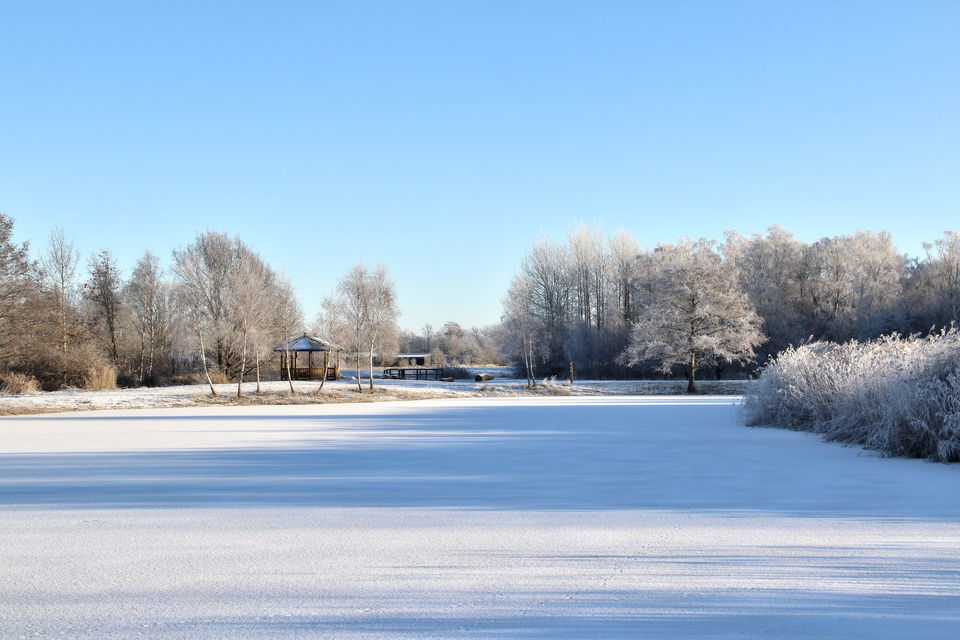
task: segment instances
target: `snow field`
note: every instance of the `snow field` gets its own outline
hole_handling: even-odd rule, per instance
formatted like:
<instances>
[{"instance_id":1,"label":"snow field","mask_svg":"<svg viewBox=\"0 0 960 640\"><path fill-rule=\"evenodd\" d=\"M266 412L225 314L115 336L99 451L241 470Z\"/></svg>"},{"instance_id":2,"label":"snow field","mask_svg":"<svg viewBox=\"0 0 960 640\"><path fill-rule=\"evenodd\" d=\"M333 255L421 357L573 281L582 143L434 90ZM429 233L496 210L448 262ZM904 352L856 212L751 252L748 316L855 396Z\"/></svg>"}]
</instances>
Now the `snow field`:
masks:
<instances>
[{"instance_id":1,"label":"snow field","mask_svg":"<svg viewBox=\"0 0 960 640\"><path fill-rule=\"evenodd\" d=\"M0 419L0 523L6 535L0 550L0 636L95 638L570 638L601 637L954 638L960 617L960 508L957 467L874 457L856 449L821 443L812 434L742 428L732 399L716 397L562 397L267 407L224 407L62 414Z\"/></svg>"},{"instance_id":2,"label":"snow field","mask_svg":"<svg viewBox=\"0 0 960 640\"><path fill-rule=\"evenodd\" d=\"M209 401L209 387L204 384L152 387L142 387L103 391L65 390L24 395L0 396L0 416L6 411L19 409L27 412L114 409L150 409L202 405ZM525 394L526 381L508 377L504 367L471 368L471 372L495 372L494 381L478 383L468 379L452 382L375 379L377 390L388 396L393 393L399 396L387 399L434 398L438 397L455 398L510 396ZM563 381L546 381L546 385L564 395L664 395L680 393L685 389L686 382L682 380L578 380L572 388ZM332 402L356 401L356 380L343 379L325 383L322 399ZM708 393L720 395L742 395L748 391L753 381L739 380L705 380L697 383ZM294 386L301 399L308 402L315 399L311 395L319 388L319 382L295 381ZM288 382L266 381L260 385L265 393L286 395L289 389ZM221 401L231 402L236 394L236 383L214 385ZM245 401L256 400L254 382L245 382L242 387ZM364 390L368 381L364 378Z\"/></svg>"}]
</instances>

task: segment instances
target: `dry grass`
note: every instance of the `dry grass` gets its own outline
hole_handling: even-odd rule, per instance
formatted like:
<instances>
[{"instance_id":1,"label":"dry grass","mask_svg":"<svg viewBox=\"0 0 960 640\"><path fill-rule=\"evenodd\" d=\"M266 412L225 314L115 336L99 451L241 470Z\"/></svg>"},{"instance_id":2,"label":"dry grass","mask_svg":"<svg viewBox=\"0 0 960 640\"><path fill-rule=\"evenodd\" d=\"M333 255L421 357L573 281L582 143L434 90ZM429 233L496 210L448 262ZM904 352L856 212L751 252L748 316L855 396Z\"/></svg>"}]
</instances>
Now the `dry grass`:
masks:
<instances>
[{"instance_id":1,"label":"dry grass","mask_svg":"<svg viewBox=\"0 0 960 640\"><path fill-rule=\"evenodd\" d=\"M33 377L25 374L14 372L7 372L0 375L0 395L14 395L35 394L40 392L40 386L38 381Z\"/></svg>"},{"instance_id":2,"label":"dry grass","mask_svg":"<svg viewBox=\"0 0 960 640\"><path fill-rule=\"evenodd\" d=\"M236 381L225 373L215 368L211 368L209 371L210 380L214 385L231 383ZM192 379L195 384L208 384L207 376L201 372L199 373L193 374Z\"/></svg>"},{"instance_id":3,"label":"dry grass","mask_svg":"<svg viewBox=\"0 0 960 640\"><path fill-rule=\"evenodd\" d=\"M364 389L362 393L355 389L346 390L338 389L325 390L319 393L312 391L291 393L287 391L274 391L242 395L239 399L236 395L200 396L196 399L196 404L207 405L249 406L260 405L297 405L402 401L445 398L451 397L451 393L442 391L433 392L409 391L393 388L375 388L374 390ZM478 394L456 393L456 397L471 397Z\"/></svg>"},{"instance_id":4,"label":"dry grass","mask_svg":"<svg viewBox=\"0 0 960 640\"><path fill-rule=\"evenodd\" d=\"M84 379L84 389L90 391L98 391L113 390L117 388L117 372L112 366L106 365L97 365L88 370Z\"/></svg>"},{"instance_id":5,"label":"dry grass","mask_svg":"<svg viewBox=\"0 0 960 640\"><path fill-rule=\"evenodd\" d=\"M4 407L0 406L0 416L15 416L39 414L56 413L66 411L74 411L79 409L60 409L52 408L22 407L14 406Z\"/></svg>"}]
</instances>

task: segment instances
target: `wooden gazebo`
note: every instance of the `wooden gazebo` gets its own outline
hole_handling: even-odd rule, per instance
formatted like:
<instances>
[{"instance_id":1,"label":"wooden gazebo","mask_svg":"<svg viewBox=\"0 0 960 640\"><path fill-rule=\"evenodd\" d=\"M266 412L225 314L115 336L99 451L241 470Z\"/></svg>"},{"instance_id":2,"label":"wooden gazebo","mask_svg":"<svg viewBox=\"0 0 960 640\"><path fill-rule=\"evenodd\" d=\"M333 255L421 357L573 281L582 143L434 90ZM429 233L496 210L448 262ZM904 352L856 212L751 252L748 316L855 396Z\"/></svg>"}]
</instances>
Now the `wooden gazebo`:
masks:
<instances>
[{"instance_id":1,"label":"wooden gazebo","mask_svg":"<svg viewBox=\"0 0 960 640\"><path fill-rule=\"evenodd\" d=\"M280 376L282 380L288 379L288 364L290 376L296 380L332 380L340 379L340 355L343 349L317 337L305 334L272 350L280 354ZM331 352L335 353L335 360L331 361Z\"/></svg>"}]
</instances>

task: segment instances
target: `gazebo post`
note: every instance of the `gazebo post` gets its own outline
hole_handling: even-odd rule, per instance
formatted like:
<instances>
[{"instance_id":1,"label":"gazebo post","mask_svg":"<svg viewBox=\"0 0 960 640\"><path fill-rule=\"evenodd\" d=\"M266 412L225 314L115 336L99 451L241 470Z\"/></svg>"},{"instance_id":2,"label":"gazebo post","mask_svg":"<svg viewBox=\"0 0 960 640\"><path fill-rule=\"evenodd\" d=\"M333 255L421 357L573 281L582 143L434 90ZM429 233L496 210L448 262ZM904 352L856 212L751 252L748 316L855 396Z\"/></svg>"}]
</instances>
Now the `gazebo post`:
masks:
<instances>
[{"instance_id":1,"label":"gazebo post","mask_svg":"<svg viewBox=\"0 0 960 640\"><path fill-rule=\"evenodd\" d=\"M312 380L313 379L312 374L312 351L308 351L308 374L307 378Z\"/></svg>"}]
</instances>

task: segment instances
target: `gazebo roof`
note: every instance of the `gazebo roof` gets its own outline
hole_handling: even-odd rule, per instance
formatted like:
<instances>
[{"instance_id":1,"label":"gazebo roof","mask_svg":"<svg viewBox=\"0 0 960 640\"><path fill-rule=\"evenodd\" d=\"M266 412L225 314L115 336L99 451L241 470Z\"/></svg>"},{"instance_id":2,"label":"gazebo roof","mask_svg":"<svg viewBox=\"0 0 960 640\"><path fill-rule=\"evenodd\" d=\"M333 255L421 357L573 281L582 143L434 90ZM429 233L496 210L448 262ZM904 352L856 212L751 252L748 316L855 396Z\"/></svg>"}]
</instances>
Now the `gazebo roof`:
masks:
<instances>
[{"instance_id":1,"label":"gazebo roof","mask_svg":"<svg viewBox=\"0 0 960 640\"><path fill-rule=\"evenodd\" d=\"M304 335L284 344L274 348L273 351L278 352L292 351L305 352L328 351L342 351L342 348L317 337L304 334Z\"/></svg>"}]
</instances>

